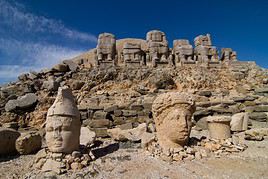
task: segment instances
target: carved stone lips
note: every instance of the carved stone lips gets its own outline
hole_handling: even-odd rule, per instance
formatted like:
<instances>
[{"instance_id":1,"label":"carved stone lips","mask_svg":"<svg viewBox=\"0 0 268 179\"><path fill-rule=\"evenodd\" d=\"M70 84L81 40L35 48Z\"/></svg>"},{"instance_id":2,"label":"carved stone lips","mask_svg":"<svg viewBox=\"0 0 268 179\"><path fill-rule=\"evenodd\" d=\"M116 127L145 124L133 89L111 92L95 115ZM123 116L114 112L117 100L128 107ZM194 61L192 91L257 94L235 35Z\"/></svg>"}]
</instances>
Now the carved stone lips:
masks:
<instances>
[{"instance_id":1,"label":"carved stone lips","mask_svg":"<svg viewBox=\"0 0 268 179\"><path fill-rule=\"evenodd\" d=\"M57 147L61 147L62 146L62 142L60 141L56 141L55 143L54 141L54 146Z\"/></svg>"}]
</instances>

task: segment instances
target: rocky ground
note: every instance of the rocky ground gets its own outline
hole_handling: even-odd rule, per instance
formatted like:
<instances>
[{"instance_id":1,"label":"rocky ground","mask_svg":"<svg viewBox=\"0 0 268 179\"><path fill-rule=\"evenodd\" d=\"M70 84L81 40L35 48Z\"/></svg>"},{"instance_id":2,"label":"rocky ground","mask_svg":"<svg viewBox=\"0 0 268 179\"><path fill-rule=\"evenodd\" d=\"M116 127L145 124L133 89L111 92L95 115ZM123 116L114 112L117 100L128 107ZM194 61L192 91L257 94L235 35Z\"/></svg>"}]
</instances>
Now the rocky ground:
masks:
<instances>
[{"instance_id":1,"label":"rocky ground","mask_svg":"<svg viewBox=\"0 0 268 179\"><path fill-rule=\"evenodd\" d=\"M67 174L61 176L51 173L38 173L40 172L28 168L31 161L34 160L34 155L17 156L10 158L0 158L0 178L81 178L134 178L146 178L144 179L153 178L200 178L268 178L268 138L262 141L246 141L248 149L243 152L218 158L214 157L211 157L198 160L179 162L173 162L171 163L160 160L149 155L148 153L141 149L122 149L109 153L93 162L90 166L80 171L75 172L71 171Z\"/></svg>"}]
</instances>

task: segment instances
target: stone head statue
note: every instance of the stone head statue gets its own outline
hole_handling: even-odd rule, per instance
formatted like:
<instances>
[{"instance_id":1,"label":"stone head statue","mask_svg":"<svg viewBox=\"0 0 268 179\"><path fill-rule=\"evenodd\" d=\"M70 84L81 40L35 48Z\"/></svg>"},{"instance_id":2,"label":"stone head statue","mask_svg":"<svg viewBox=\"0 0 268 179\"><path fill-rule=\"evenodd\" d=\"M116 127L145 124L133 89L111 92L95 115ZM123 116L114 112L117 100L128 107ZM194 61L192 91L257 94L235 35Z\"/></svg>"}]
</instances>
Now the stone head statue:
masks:
<instances>
[{"instance_id":1,"label":"stone head statue","mask_svg":"<svg viewBox=\"0 0 268 179\"><path fill-rule=\"evenodd\" d=\"M210 46L212 45L211 38L210 34L205 34L207 35L201 35L197 36L194 40L194 43L196 47L201 45L204 46Z\"/></svg>"},{"instance_id":2,"label":"stone head statue","mask_svg":"<svg viewBox=\"0 0 268 179\"><path fill-rule=\"evenodd\" d=\"M147 41L160 42L166 41L166 37L164 32L157 30L151 30L153 31L149 31L146 35L146 39Z\"/></svg>"},{"instance_id":3,"label":"stone head statue","mask_svg":"<svg viewBox=\"0 0 268 179\"><path fill-rule=\"evenodd\" d=\"M80 141L79 142L81 124L80 119L80 114L74 100L74 96L72 94L72 90L67 87L60 87L56 98L53 104L49 109L47 114L46 125L46 140L48 148L51 152L62 153L70 153L74 151L79 149L79 145Z\"/></svg>"},{"instance_id":4,"label":"stone head statue","mask_svg":"<svg viewBox=\"0 0 268 179\"><path fill-rule=\"evenodd\" d=\"M191 129L191 117L195 110L195 103L192 97L187 93L171 92L167 92L169 93L162 94L157 97L153 103L152 110L155 123L156 127L158 141L160 145L163 149L178 148L184 146L188 141Z\"/></svg>"},{"instance_id":5,"label":"stone head statue","mask_svg":"<svg viewBox=\"0 0 268 179\"><path fill-rule=\"evenodd\" d=\"M98 39L98 43L96 48L97 50L97 56L98 60L106 60L110 61L114 59L115 59L116 51L116 39L114 35L110 33L101 33L103 34L99 34Z\"/></svg>"}]
</instances>

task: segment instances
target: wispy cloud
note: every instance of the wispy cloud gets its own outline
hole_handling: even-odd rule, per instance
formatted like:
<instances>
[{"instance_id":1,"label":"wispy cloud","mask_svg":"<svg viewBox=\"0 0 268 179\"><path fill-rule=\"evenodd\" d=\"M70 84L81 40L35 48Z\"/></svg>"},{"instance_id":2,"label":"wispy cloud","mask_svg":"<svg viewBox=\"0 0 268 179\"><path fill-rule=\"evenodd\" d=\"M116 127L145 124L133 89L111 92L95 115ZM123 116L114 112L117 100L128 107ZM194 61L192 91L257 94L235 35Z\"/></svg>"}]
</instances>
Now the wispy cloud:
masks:
<instances>
[{"instance_id":1,"label":"wispy cloud","mask_svg":"<svg viewBox=\"0 0 268 179\"><path fill-rule=\"evenodd\" d=\"M11 65L0 65L0 77L9 79L13 79L17 78L19 74L25 73L34 70L32 71L36 70L40 70L32 66L27 66Z\"/></svg>"},{"instance_id":2,"label":"wispy cloud","mask_svg":"<svg viewBox=\"0 0 268 179\"><path fill-rule=\"evenodd\" d=\"M59 20L57 20L34 14L30 12L19 1L9 0L11 1L4 0L0 0L0 83L6 82L15 79L20 74L33 70L37 71L43 68L50 67L62 60L70 58L82 53L82 52L96 44L97 39L93 34L78 31L72 28L67 27L64 23Z\"/></svg>"},{"instance_id":3,"label":"wispy cloud","mask_svg":"<svg viewBox=\"0 0 268 179\"><path fill-rule=\"evenodd\" d=\"M12 65L0 65L0 78L15 79L19 74L31 71L38 71L46 67L51 67L55 64L61 61L61 60L77 56L77 55L82 53L83 51L79 50L75 50L68 48L60 46L48 44L34 43L28 43L22 42L12 39L6 40L8 39L0 39L0 47L1 51L7 55L7 58L14 58L19 59L20 63Z\"/></svg>"},{"instance_id":4,"label":"wispy cloud","mask_svg":"<svg viewBox=\"0 0 268 179\"><path fill-rule=\"evenodd\" d=\"M13 39L1 39L0 37L0 48L2 52L6 54L9 59L15 58L17 58L12 60L19 60L19 64L27 66L32 65L30 66L45 67L49 67L55 64L64 59L73 57L83 52L82 50L76 50L69 48L61 46L59 46L51 44L41 43L33 42L35 43L27 42L23 42Z\"/></svg>"},{"instance_id":5,"label":"wispy cloud","mask_svg":"<svg viewBox=\"0 0 268 179\"><path fill-rule=\"evenodd\" d=\"M35 33L50 33L60 35L64 37L76 40L79 40L91 42L95 42L98 40L97 39L94 35L86 33L80 32L76 30L69 28L66 27L61 21L47 18L43 16L38 16L34 14L27 12L22 8L24 6L20 6L13 4L10 3L5 0L0 0L0 24L4 24L8 26L14 30Z\"/></svg>"}]
</instances>

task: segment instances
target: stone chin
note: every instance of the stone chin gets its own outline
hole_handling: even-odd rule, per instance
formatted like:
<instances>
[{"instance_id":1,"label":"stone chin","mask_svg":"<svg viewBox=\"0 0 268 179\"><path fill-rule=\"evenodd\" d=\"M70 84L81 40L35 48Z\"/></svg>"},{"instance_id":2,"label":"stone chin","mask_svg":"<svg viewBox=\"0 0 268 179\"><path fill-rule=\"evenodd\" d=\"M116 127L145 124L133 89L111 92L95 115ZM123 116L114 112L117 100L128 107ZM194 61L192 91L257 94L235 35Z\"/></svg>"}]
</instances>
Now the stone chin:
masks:
<instances>
[{"instance_id":1,"label":"stone chin","mask_svg":"<svg viewBox=\"0 0 268 179\"><path fill-rule=\"evenodd\" d=\"M65 151L63 147L61 146L52 146L50 148L49 146L49 150L52 152L59 153L65 153Z\"/></svg>"},{"instance_id":2,"label":"stone chin","mask_svg":"<svg viewBox=\"0 0 268 179\"><path fill-rule=\"evenodd\" d=\"M176 132L174 133L172 134L174 135L166 135L167 139L171 141L172 142L179 144L180 146L184 146L187 142L189 137L188 134L189 133L182 132L184 133Z\"/></svg>"},{"instance_id":3,"label":"stone chin","mask_svg":"<svg viewBox=\"0 0 268 179\"><path fill-rule=\"evenodd\" d=\"M78 148L72 148L61 145L62 146L57 145L53 145L53 146L48 147L51 152L58 153L68 153L66 154L71 153L74 151L80 149Z\"/></svg>"}]
</instances>

